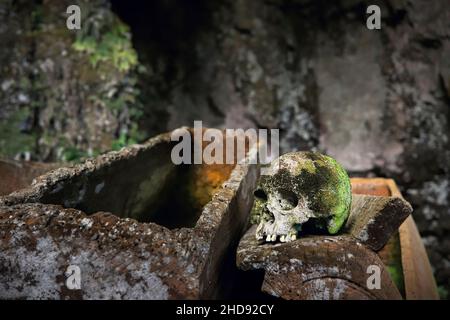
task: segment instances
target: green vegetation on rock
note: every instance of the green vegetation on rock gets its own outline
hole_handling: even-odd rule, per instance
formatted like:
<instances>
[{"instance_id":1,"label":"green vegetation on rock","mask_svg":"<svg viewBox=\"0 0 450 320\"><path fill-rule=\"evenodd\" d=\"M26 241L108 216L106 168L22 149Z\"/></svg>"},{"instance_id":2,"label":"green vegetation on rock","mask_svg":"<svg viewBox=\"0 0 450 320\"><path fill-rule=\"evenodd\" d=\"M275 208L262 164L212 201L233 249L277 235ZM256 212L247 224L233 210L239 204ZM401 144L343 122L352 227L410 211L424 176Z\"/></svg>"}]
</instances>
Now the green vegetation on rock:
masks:
<instances>
[{"instance_id":1,"label":"green vegetation on rock","mask_svg":"<svg viewBox=\"0 0 450 320\"><path fill-rule=\"evenodd\" d=\"M131 45L129 29L126 25L119 21L118 21L113 25L112 29L104 34L100 34L98 39L92 35L86 35L82 34L76 40L73 45L74 49L88 54L90 62L94 68L101 62L108 62L110 63L121 72L127 72L137 65L138 61L137 54Z\"/></svg>"},{"instance_id":2,"label":"green vegetation on rock","mask_svg":"<svg viewBox=\"0 0 450 320\"><path fill-rule=\"evenodd\" d=\"M0 20L10 29L18 30L14 38L0 32L0 39L6 45L0 54L4 66L0 71L0 105L0 156L13 157L25 153L33 160L48 161L79 161L85 158L143 140L147 137L141 132L140 123L144 109L138 79L145 68L139 63L137 53L133 47L129 28L112 12L104 0L81 1L82 29L73 31L67 29L60 17L71 1L63 0L59 2L32 1L26 7L15 1L0 2Z\"/></svg>"}]
</instances>

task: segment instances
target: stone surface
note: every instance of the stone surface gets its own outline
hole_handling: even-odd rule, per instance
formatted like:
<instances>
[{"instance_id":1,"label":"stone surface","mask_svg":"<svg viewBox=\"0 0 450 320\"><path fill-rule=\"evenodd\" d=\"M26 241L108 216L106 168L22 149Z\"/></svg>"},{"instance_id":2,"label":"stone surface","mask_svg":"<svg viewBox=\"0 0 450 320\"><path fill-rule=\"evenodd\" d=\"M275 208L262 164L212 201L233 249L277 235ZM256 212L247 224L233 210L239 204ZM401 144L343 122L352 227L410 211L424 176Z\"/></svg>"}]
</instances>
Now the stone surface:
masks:
<instances>
[{"instance_id":1,"label":"stone surface","mask_svg":"<svg viewBox=\"0 0 450 320\"><path fill-rule=\"evenodd\" d=\"M180 297L193 298L198 294L198 276L201 270L200 259L193 259L185 244L190 243L195 248L201 244L190 241L191 231L181 230L176 237L168 230L154 224L140 224L135 221L122 219L107 213L98 213L88 216L79 210L65 209L60 206L37 204L24 204L10 207L0 207L0 252L0 296L4 299L163 299ZM81 290L67 290L64 273L69 265L78 265L81 270ZM179 270L185 271L180 275Z\"/></svg>"}]
</instances>

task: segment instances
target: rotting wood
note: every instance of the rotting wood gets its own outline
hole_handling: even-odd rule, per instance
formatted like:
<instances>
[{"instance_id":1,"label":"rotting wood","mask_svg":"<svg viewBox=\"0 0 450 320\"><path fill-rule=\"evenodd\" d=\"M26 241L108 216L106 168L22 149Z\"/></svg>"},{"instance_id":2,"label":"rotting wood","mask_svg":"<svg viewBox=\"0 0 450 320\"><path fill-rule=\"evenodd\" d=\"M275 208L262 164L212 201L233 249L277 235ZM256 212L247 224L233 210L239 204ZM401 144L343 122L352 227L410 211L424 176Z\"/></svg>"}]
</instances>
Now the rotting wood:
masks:
<instances>
[{"instance_id":1,"label":"rotting wood","mask_svg":"<svg viewBox=\"0 0 450 320\"><path fill-rule=\"evenodd\" d=\"M243 270L265 269L265 275L261 290L282 299L401 299L401 295L391 279L381 260L376 253L360 243L350 235L330 236L308 236L289 243L259 244L255 237L255 225L247 231L241 240L237 253L237 266ZM367 289L367 270L370 265L379 267L380 273L380 289Z\"/></svg>"},{"instance_id":2,"label":"rotting wood","mask_svg":"<svg viewBox=\"0 0 450 320\"><path fill-rule=\"evenodd\" d=\"M353 195L351 212L346 224L346 232L352 235L362 243L377 251L381 249L406 218L411 214L412 208L408 202L398 197L385 197L365 195Z\"/></svg>"},{"instance_id":3,"label":"rotting wood","mask_svg":"<svg viewBox=\"0 0 450 320\"><path fill-rule=\"evenodd\" d=\"M434 300L439 299L437 288L432 269L425 248L423 244L412 215L410 215L401 225L398 232L400 241L401 253L401 260L405 290L405 299L410 300L429 299ZM394 180L382 178L352 178L352 192L358 194L368 194L386 196L403 197L397 186ZM378 254L383 256L382 251L390 249L385 247Z\"/></svg>"}]
</instances>

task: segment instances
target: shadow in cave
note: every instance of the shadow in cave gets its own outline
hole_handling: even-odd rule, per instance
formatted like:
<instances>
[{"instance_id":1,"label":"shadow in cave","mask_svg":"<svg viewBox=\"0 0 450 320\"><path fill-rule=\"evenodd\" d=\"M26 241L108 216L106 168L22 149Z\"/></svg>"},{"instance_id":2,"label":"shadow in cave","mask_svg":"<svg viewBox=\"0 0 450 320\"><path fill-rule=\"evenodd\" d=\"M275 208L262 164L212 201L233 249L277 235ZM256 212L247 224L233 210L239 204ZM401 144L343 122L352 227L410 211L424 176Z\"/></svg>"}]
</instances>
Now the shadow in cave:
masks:
<instances>
[{"instance_id":1,"label":"shadow in cave","mask_svg":"<svg viewBox=\"0 0 450 320\"><path fill-rule=\"evenodd\" d=\"M204 61L198 59L195 48L201 33L210 29L211 3L205 0L186 0L182 1L170 0L141 1L137 0L122 1L118 0L111 0L111 9L122 21L130 27L133 46L137 52L140 64L147 72L139 72L137 85L140 91L139 99L144 106L142 115L139 120L139 126L147 137L169 130L168 123L170 119L170 113L167 106L173 96L173 88L188 82L187 78L196 73ZM196 83L195 79L189 83Z\"/></svg>"},{"instance_id":2,"label":"shadow in cave","mask_svg":"<svg viewBox=\"0 0 450 320\"><path fill-rule=\"evenodd\" d=\"M208 23L209 13L206 0L190 0L178 1L174 0L162 1L149 1L131 0L127 1L111 0L111 8L131 29L133 44L139 55L140 60L145 64L153 61L157 61L158 56L164 57L168 62L166 72L166 76L170 77L174 75L175 61L186 62L185 65L191 64L194 57L193 42L194 44L199 31L207 27Z\"/></svg>"}]
</instances>

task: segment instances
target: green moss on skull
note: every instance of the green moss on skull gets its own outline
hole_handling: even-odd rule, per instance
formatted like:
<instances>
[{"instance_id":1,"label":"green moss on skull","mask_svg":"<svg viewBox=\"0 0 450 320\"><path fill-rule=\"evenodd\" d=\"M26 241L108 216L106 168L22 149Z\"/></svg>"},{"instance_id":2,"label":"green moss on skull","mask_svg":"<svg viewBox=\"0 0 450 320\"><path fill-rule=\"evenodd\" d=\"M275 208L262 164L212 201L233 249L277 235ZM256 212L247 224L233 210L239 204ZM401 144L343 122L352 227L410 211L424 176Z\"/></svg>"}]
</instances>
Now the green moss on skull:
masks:
<instances>
[{"instance_id":1,"label":"green moss on skull","mask_svg":"<svg viewBox=\"0 0 450 320\"><path fill-rule=\"evenodd\" d=\"M322 155L323 157L322 164L318 164L320 168L327 172L325 175L329 175L329 183L327 184L328 188L323 192L323 200L325 203L325 209L329 209L333 214L333 218L328 225L328 229L329 233L333 234L337 233L346 220L350 212L351 200L351 184L347 173L343 167L334 159L328 156Z\"/></svg>"},{"instance_id":2,"label":"green moss on skull","mask_svg":"<svg viewBox=\"0 0 450 320\"><path fill-rule=\"evenodd\" d=\"M336 234L345 222L350 212L351 200L351 187L350 180L346 172L343 168L337 161L330 157L319 153L309 152L297 152L285 154L279 158L279 170L272 176L262 176L260 180L260 187L268 194L274 193L280 189L293 191L296 195L302 195L309 204L309 208L314 212L316 219L318 217L317 226L325 226L330 234ZM324 221L320 221L322 216Z\"/></svg>"}]
</instances>

